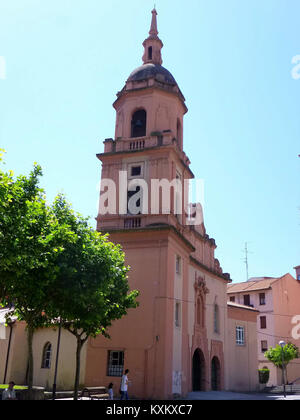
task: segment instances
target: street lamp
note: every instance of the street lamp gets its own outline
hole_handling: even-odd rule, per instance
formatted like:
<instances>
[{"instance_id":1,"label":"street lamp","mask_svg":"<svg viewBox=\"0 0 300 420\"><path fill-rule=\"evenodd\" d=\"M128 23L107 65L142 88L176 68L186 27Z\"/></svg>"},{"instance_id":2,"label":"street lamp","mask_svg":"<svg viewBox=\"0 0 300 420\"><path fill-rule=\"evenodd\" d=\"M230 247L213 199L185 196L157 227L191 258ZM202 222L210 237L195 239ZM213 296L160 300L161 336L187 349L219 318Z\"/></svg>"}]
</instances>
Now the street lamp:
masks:
<instances>
[{"instance_id":1,"label":"street lamp","mask_svg":"<svg viewBox=\"0 0 300 420\"><path fill-rule=\"evenodd\" d=\"M56 357L55 370L54 375L54 379L52 395L52 400L55 400L56 396L56 384L57 376L58 364L60 345L61 335L62 323L62 319L60 318L58 333L57 350Z\"/></svg>"},{"instance_id":2,"label":"street lamp","mask_svg":"<svg viewBox=\"0 0 300 420\"><path fill-rule=\"evenodd\" d=\"M282 352L281 350L282 362L282 378L284 393L284 398L286 398L286 390L285 379L285 375L284 368L285 370L284 359L284 346L287 344L283 341L280 341L279 344L281 346Z\"/></svg>"}]
</instances>

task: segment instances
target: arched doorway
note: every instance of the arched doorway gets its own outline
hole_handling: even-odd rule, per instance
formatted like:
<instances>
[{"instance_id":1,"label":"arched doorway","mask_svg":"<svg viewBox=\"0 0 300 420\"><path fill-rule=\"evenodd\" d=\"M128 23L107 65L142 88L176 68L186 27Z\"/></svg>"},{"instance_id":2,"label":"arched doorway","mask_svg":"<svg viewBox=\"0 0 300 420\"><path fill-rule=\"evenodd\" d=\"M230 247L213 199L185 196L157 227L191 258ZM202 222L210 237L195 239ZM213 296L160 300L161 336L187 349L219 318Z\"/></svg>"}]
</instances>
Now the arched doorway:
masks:
<instances>
[{"instance_id":1,"label":"arched doorway","mask_svg":"<svg viewBox=\"0 0 300 420\"><path fill-rule=\"evenodd\" d=\"M217 391L220 390L220 382L221 384L220 378L220 374L221 368L219 360L217 357L214 357L211 362L211 388L213 391Z\"/></svg>"},{"instance_id":2,"label":"arched doorway","mask_svg":"<svg viewBox=\"0 0 300 420\"><path fill-rule=\"evenodd\" d=\"M203 353L200 349L196 349L193 356L192 367L192 378L193 392L200 391L205 391L205 359Z\"/></svg>"}]
</instances>

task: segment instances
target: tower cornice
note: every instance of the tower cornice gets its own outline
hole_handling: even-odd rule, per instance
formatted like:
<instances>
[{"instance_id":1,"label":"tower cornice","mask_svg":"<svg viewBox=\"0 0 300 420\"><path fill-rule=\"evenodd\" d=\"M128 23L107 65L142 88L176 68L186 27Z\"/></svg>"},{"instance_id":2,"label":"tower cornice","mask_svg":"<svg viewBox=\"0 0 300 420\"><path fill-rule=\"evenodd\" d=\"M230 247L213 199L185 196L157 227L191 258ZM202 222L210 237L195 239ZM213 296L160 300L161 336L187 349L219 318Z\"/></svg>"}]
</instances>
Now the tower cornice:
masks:
<instances>
[{"instance_id":1,"label":"tower cornice","mask_svg":"<svg viewBox=\"0 0 300 420\"><path fill-rule=\"evenodd\" d=\"M104 142L106 146L104 153L100 153L96 155L101 162L105 159L110 157L140 155L138 154L145 155L145 153L150 154L157 154L157 152L161 153L162 152L175 153L175 154L185 170L189 173L190 179L194 179L195 177L189 166L190 161L184 152L179 149L176 143L176 141L172 141L171 143L163 145L164 144L159 145L158 137L155 146L147 147L146 141L143 147L134 149L130 147L130 142L135 141L132 139L127 139L127 142L129 142L129 147L126 149L118 150L118 144L122 146L126 143L125 139L114 140L112 139L108 139ZM158 136L152 136L149 139L149 144L153 143L153 139ZM141 137L141 139L136 139L137 142L143 141Z\"/></svg>"}]
</instances>

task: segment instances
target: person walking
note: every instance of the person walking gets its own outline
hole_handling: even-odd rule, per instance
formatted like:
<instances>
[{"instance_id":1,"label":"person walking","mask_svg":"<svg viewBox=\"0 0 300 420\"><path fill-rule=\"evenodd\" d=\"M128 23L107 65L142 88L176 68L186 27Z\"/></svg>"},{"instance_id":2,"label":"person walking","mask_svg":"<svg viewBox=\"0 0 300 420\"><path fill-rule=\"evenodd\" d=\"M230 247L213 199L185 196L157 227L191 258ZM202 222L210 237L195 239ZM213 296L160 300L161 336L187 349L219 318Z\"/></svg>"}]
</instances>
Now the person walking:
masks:
<instances>
[{"instance_id":1,"label":"person walking","mask_svg":"<svg viewBox=\"0 0 300 420\"><path fill-rule=\"evenodd\" d=\"M121 400L127 400L129 399L128 394L128 382L129 384L128 376L129 370L127 369L126 368L125 372L122 377L121 382L121 389L120 387L121 395Z\"/></svg>"},{"instance_id":2,"label":"person walking","mask_svg":"<svg viewBox=\"0 0 300 420\"><path fill-rule=\"evenodd\" d=\"M114 383L110 383L108 387L108 390L109 400L113 400L114 399L113 384Z\"/></svg>"},{"instance_id":3,"label":"person walking","mask_svg":"<svg viewBox=\"0 0 300 420\"><path fill-rule=\"evenodd\" d=\"M2 400L17 400L14 388L15 384L12 380L9 384L8 388L3 391L2 396Z\"/></svg>"}]
</instances>

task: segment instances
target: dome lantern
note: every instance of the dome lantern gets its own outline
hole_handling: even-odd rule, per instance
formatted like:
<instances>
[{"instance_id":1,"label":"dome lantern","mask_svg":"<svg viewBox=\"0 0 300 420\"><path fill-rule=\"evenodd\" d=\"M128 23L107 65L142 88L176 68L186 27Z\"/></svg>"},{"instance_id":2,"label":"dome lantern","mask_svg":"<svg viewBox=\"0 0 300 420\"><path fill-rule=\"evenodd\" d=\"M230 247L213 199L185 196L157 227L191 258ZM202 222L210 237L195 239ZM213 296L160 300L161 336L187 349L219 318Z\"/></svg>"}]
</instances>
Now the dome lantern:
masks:
<instances>
[{"instance_id":1,"label":"dome lantern","mask_svg":"<svg viewBox=\"0 0 300 420\"><path fill-rule=\"evenodd\" d=\"M149 33L149 37L145 40L143 44L144 48L143 63L146 64L150 63L158 65L162 65L162 61L161 50L163 48L163 44L158 36L157 21L157 13L156 9L152 9L152 18L151 25Z\"/></svg>"}]
</instances>

